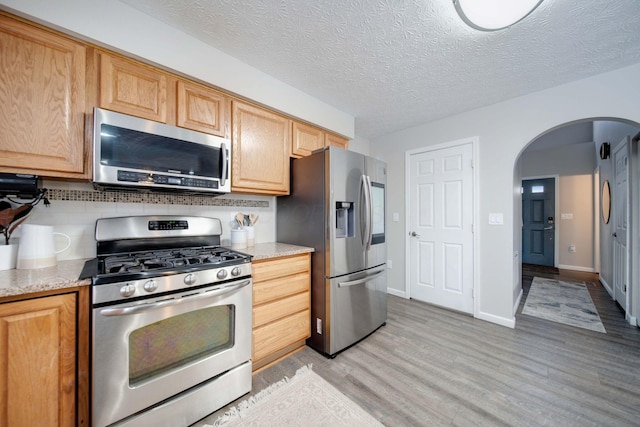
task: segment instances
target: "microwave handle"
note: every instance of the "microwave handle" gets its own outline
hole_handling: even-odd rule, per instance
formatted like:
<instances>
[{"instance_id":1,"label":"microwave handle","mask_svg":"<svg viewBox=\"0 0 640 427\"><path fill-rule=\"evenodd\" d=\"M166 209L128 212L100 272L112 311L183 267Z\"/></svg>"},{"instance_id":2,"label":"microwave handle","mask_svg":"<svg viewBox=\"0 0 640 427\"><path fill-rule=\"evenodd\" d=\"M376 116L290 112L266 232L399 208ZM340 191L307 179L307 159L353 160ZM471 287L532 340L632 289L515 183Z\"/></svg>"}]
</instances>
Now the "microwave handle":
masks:
<instances>
[{"instance_id":1,"label":"microwave handle","mask_svg":"<svg viewBox=\"0 0 640 427\"><path fill-rule=\"evenodd\" d=\"M220 180L220 184L221 186L225 186L227 173L228 165L227 152L226 145L225 143L221 143L222 158L221 163L222 161L222 167Z\"/></svg>"}]
</instances>

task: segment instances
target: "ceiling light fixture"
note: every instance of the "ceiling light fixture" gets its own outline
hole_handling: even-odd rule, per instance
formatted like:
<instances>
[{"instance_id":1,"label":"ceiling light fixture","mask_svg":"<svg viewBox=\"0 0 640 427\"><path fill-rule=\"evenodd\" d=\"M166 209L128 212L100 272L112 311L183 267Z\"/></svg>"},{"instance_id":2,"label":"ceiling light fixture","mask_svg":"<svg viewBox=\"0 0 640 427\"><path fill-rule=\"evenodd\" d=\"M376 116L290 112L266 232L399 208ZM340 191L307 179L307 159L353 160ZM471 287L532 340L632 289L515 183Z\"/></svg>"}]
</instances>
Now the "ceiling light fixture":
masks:
<instances>
[{"instance_id":1,"label":"ceiling light fixture","mask_svg":"<svg viewBox=\"0 0 640 427\"><path fill-rule=\"evenodd\" d=\"M453 0L455 8L462 20L472 28L483 31L493 31L507 28L523 19L536 9L544 0Z\"/></svg>"}]
</instances>

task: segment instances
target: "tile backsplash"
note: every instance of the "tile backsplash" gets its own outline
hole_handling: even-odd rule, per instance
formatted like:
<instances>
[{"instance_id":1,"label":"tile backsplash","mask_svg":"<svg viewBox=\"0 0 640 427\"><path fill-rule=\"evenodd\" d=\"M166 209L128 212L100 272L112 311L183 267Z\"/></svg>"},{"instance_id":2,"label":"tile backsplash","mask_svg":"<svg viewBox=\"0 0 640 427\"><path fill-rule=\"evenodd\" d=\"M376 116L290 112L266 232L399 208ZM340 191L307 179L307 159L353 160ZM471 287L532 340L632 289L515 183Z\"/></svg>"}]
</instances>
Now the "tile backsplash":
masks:
<instances>
[{"instance_id":1,"label":"tile backsplash","mask_svg":"<svg viewBox=\"0 0 640 427\"><path fill-rule=\"evenodd\" d=\"M47 225L53 226L55 232L63 233L71 237L71 246L66 250L58 254L58 260L82 259L96 257L95 222L98 218L137 215L163 215L167 214L205 216L219 218L223 226L222 245L228 247L230 238L230 227L237 212L259 214L259 219L256 225L256 243L275 241L275 198L271 196L263 196L230 194L216 197L192 195L181 193L147 193L123 191L97 191L88 183L70 183L45 180L42 186L48 189L47 196L51 203L48 208L41 202L32 211L25 223ZM56 236L56 243L61 249L67 240L60 236ZM12 242L19 242L20 228L12 236Z\"/></svg>"}]
</instances>

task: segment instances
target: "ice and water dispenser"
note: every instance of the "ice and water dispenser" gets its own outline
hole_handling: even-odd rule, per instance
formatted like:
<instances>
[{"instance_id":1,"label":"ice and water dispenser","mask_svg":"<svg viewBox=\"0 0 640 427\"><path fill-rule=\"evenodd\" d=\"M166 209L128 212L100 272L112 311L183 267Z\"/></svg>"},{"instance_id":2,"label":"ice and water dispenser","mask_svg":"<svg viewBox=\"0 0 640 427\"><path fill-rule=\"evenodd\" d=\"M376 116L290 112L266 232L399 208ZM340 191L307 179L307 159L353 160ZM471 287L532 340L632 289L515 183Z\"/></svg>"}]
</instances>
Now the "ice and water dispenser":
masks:
<instances>
[{"instance_id":1,"label":"ice and water dispenser","mask_svg":"<svg viewBox=\"0 0 640 427\"><path fill-rule=\"evenodd\" d=\"M336 204L336 238L354 237L353 223L354 224L354 202L338 201Z\"/></svg>"}]
</instances>

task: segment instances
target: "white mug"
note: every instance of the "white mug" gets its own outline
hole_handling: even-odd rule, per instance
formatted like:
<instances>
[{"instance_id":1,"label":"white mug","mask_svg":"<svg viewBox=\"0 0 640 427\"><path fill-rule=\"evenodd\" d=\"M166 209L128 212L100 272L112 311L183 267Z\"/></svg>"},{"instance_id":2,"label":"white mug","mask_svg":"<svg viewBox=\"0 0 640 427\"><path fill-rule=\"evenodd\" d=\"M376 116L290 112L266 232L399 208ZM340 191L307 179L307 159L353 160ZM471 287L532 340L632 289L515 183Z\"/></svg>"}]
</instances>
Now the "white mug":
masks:
<instances>
[{"instance_id":1,"label":"white mug","mask_svg":"<svg viewBox=\"0 0 640 427\"><path fill-rule=\"evenodd\" d=\"M52 226L28 224L22 224L20 227L20 236L16 269L30 269L50 267L57 265L57 254L69 248L71 241L70 237L66 234L54 232ZM63 249L55 250L54 235L61 235L67 239L66 245Z\"/></svg>"}]
</instances>

